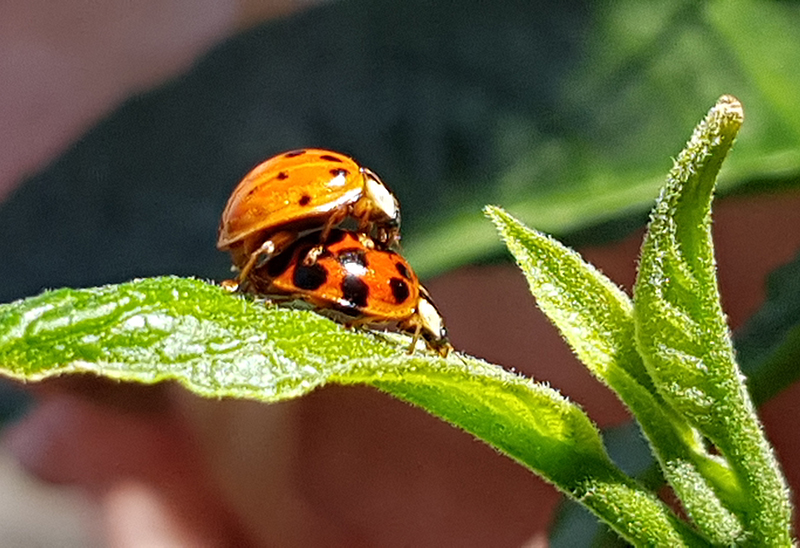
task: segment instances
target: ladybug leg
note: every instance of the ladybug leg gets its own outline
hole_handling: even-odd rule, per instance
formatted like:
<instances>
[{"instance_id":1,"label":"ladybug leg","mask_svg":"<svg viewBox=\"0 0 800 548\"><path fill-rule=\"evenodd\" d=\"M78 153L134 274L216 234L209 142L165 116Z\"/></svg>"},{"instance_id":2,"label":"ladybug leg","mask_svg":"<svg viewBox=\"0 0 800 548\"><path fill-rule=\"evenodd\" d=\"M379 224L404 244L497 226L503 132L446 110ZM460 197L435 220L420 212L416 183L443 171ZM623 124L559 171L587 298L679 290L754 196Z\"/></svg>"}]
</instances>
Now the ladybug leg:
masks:
<instances>
[{"instance_id":1,"label":"ladybug leg","mask_svg":"<svg viewBox=\"0 0 800 548\"><path fill-rule=\"evenodd\" d=\"M308 252L303 259L303 266L311 266L315 264L318 257L324 250L325 244L330 234L331 230L340 224L348 215L348 210L345 208L339 208L330 216L320 232L319 243Z\"/></svg>"},{"instance_id":2,"label":"ladybug leg","mask_svg":"<svg viewBox=\"0 0 800 548\"><path fill-rule=\"evenodd\" d=\"M394 250L400 252L402 247L400 241L400 235L398 230L393 228L392 229L378 228L377 231L377 239L385 248Z\"/></svg>"},{"instance_id":3,"label":"ladybug leg","mask_svg":"<svg viewBox=\"0 0 800 548\"><path fill-rule=\"evenodd\" d=\"M370 233L372 228L372 224L366 216L358 219L358 231L366 234Z\"/></svg>"},{"instance_id":4,"label":"ladybug leg","mask_svg":"<svg viewBox=\"0 0 800 548\"><path fill-rule=\"evenodd\" d=\"M370 318L358 318L347 322L343 324L346 329L360 329L366 324L370 323Z\"/></svg>"},{"instance_id":5,"label":"ladybug leg","mask_svg":"<svg viewBox=\"0 0 800 548\"><path fill-rule=\"evenodd\" d=\"M360 244L367 249L375 249L375 244L373 240L365 233L360 232L357 234Z\"/></svg>"},{"instance_id":6,"label":"ladybug leg","mask_svg":"<svg viewBox=\"0 0 800 548\"><path fill-rule=\"evenodd\" d=\"M260 247L250 254L248 260L239 272L238 281L241 285L245 282L251 270L255 267L257 262L263 257L269 258L275 253L275 247L272 240L266 240Z\"/></svg>"},{"instance_id":7,"label":"ladybug leg","mask_svg":"<svg viewBox=\"0 0 800 548\"><path fill-rule=\"evenodd\" d=\"M421 324L417 323L411 342L407 350L407 354L412 355L414 352L415 348L420 336L421 330Z\"/></svg>"},{"instance_id":8,"label":"ladybug leg","mask_svg":"<svg viewBox=\"0 0 800 548\"><path fill-rule=\"evenodd\" d=\"M317 261L319 257L323 252L325 248L323 244L318 244L307 252L301 263L305 266L313 266Z\"/></svg>"},{"instance_id":9,"label":"ladybug leg","mask_svg":"<svg viewBox=\"0 0 800 548\"><path fill-rule=\"evenodd\" d=\"M241 284L245 283L250 272L254 268L262 265L290 243L297 238L297 232L278 232L262 243L261 246L251 253L247 261L240 271L237 281Z\"/></svg>"},{"instance_id":10,"label":"ladybug leg","mask_svg":"<svg viewBox=\"0 0 800 548\"><path fill-rule=\"evenodd\" d=\"M320 234L320 243L324 244L330 234L331 230L343 222L348 217L348 208L344 207L340 207L328 218Z\"/></svg>"}]
</instances>

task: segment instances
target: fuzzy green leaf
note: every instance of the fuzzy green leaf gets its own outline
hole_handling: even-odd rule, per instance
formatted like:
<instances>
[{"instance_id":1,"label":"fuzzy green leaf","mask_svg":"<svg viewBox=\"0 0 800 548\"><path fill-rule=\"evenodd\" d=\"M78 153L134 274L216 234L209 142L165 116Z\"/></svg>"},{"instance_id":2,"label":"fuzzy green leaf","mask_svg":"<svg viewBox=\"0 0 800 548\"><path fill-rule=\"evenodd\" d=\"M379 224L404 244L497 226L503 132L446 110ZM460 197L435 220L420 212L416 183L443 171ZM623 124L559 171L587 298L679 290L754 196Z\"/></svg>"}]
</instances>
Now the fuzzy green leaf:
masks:
<instances>
[{"instance_id":1,"label":"fuzzy green leaf","mask_svg":"<svg viewBox=\"0 0 800 548\"><path fill-rule=\"evenodd\" d=\"M652 214L649 230L644 243L635 292L638 343L648 370L667 401L693 422L712 428L720 427L710 413L715 403L731 391L731 387L721 386L721 382L735 376L731 342L719 300L710 227L710 203L716 176L742 122L741 105L734 98L724 97L709 113L677 160ZM710 358L718 365L710 372Z\"/></svg>"},{"instance_id":2,"label":"fuzzy green leaf","mask_svg":"<svg viewBox=\"0 0 800 548\"><path fill-rule=\"evenodd\" d=\"M524 273L539 307L558 328L577 355L598 378L607 380L613 367L620 367L645 388L654 390L650 379L639 357L633 340L634 332L632 302L625 293L591 265L585 262L577 253L550 237L527 227L500 208L489 205L484 211L496 225L509 249Z\"/></svg>"},{"instance_id":3,"label":"fuzzy green leaf","mask_svg":"<svg viewBox=\"0 0 800 548\"><path fill-rule=\"evenodd\" d=\"M732 544L742 535L742 525L736 515L721 502L720 497L735 506L742 507L742 494L729 470L698 443L695 431L666 405L656 391L637 351L634 338L633 306L626 294L576 253L550 237L528 228L500 208L487 206L486 213L493 220L526 277L539 307L559 330L579 358L595 376L610 387L631 410L648 438L668 480L683 503L687 512L704 532L717 544Z\"/></svg>"},{"instance_id":4,"label":"fuzzy green leaf","mask_svg":"<svg viewBox=\"0 0 800 548\"><path fill-rule=\"evenodd\" d=\"M554 390L481 361L453 354L447 360L419 350L412 356L391 335L355 332L309 311L267 306L198 280L175 278L158 278L83 290L62 289L0 306L0 363L6 376L28 381L69 373L91 372L112 378L145 383L174 380L198 394L211 397L236 397L272 402L297 397L327 383L367 384L419 406L475 435L535 471L584 504L612 525L621 535L634 543L677 546L701 544L697 537L656 498L617 469L607 457L597 429L583 412Z\"/></svg>"},{"instance_id":5,"label":"fuzzy green leaf","mask_svg":"<svg viewBox=\"0 0 800 548\"><path fill-rule=\"evenodd\" d=\"M763 434L734 358L731 340L719 299L711 234L710 203L717 175L743 120L742 105L733 97L724 95L710 111L679 156L653 211L644 244L634 295L634 312L637 344L646 366L660 394L670 405L713 442L728 461L744 491L748 507L740 512L750 541L756 545L791 546L791 511L785 482Z\"/></svg>"}]
</instances>

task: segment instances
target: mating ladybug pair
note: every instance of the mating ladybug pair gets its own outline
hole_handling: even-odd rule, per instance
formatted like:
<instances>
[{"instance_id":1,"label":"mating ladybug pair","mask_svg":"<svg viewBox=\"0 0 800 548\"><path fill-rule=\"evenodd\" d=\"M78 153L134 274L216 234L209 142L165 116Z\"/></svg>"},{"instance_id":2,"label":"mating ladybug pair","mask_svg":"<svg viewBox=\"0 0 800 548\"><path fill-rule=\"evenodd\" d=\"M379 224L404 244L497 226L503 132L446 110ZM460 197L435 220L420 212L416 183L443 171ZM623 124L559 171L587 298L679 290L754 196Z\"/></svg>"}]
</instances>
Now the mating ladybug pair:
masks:
<instances>
[{"instance_id":1,"label":"mating ladybug pair","mask_svg":"<svg viewBox=\"0 0 800 548\"><path fill-rule=\"evenodd\" d=\"M445 357L451 349L442 318L426 291L405 259L392 249L399 239L400 210L397 200L377 176L348 157L334 152L316 149L303 149L279 154L257 166L235 188L223 212L217 246L221 250L228 250L239 273L236 286L279 300L304 300L321 312L350 326L395 324L398 329L413 334L410 353L421 336L429 348ZM357 230L345 230L338 226L348 218L356 220Z\"/></svg>"}]
</instances>

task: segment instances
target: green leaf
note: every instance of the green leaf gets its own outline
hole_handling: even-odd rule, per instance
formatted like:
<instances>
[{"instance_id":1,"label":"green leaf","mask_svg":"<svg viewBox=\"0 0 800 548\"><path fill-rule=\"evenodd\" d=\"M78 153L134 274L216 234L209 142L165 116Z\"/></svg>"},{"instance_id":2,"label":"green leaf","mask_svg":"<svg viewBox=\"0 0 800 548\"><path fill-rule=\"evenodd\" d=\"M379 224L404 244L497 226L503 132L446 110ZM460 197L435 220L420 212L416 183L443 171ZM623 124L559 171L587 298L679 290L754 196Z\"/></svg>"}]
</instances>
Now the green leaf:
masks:
<instances>
[{"instance_id":1,"label":"green leaf","mask_svg":"<svg viewBox=\"0 0 800 548\"><path fill-rule=\"evenodd\" d=\"M177 278L154 278L119 285L80 290L62 289L0 306L0 363L6 376L28 381L64 374L92 372L112 378L145 383L174 380L198 394L210 397L234 397L273 402L297 397L327 383L366 384L420 406L475 435L535 471L584 504L633 543L671 546L700 545L700 540L663 503L619 471L607 457L597 430L584 413L554 390L481 361L456 354L444 359L426 352L405 353L405 336L402 345L383 340L394 336L355 332L309 311L263 305L198 280Z\"/></svg>"},{"instance_id":2,"label":"green leaf","mask_svg":"<svg viewBox=\"0 0 800 548\"><path fill-rule=\"evenodd\" d=\"M720 501L720 497L737 507L743 506L743 496L729 470L697 443L696 432L667 406L656 391L637 351L634 333L635 329L632 303L625 293L573 251L551 238L526 227L500 208L486 207L486 213L494 221L524 274L539 307L560 331L580 359L595 376L610 387L631 410L651 444L668 480L683 503L687 513L716 544L732 544L743 534L740 520Z\"/></svg>"},{"instance_id":3,"label":"green leaf","mask_svg":"<svg viewBox=\"0 0 800 548\"><path fill-rule=\"evenodd\" d=\"M559 505L549 532L548 542L551 548L571 548L575 546L587 546L608 548L627 545L616 535L573 500L566 499ZM621 425L604 429L602 433L606 447L613 461L618 464L623 471L636 478L650 489L660 489L664 484L664 478L654 460L649 446L645 441L636 425L632 421Z\"/></svg>"},{"instance_id":4,"label":"green leaf","mask_svg":"<svg viewBox=\"0 0 800 548\"><path fill-rule=\"evenodd\" d=\"M743 121L742 105L732 96L723 96L709 112L677 159L654 209L644 244L634 294L634 311L637 344L648 371L664 400L714 443L727 460L746 496L747 508L740 512L750 541L755 545L791 546L791 511L785 482L759 424L735 360L730 336L720 304L711 236L710 204L718 172Z\"/></svg>"},{"instance_id":5,"label":"green leaf","mask_svg":"<svg viewBox=\"0 0 800 548\"><path fill-rule=\"evenodd\" d=\"M610 376L610 369L620 367L645 388L652 389L652 383L638 355L633 339L634 332L632 303L625 293L591 265L587 263L576 253L549 236L530 229L500 208L489 206L484 211L496 225L509 249L525 275L539 307L558 328L577 355L598 378L605 380Z\"/></svg>"}]
</instances>

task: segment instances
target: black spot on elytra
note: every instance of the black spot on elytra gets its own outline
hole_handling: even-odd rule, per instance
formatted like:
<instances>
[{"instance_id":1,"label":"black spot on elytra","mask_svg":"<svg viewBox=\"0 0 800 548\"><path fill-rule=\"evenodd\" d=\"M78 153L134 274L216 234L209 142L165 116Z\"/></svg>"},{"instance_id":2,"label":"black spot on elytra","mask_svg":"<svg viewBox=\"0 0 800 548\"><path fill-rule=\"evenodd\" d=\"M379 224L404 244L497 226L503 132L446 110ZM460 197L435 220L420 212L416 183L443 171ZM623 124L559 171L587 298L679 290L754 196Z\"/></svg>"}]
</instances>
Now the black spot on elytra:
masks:
<instances>
[{"instance_id":1,"label":"black spot on elytra","mask_svg":"<svg viewBox=\"0 0 800 548\"><path fill-rule=\"evenodd\" d=\"M326 154L324 154L320 156L321 159L326 160L331 162L342 163L342 159L338 157L332 155Z\"/></svg>"},{"instance_id":2,"label":"black spot on elytra","mask_svg":"<svg viewBox=\"0 0 800 548\"><path fill-rule=\"evenodd\" d=\"M271 278L275 278L283 274L287 270L296 251L298 246L294 244L271 259L267 262L266 267L267 276ZM306 249L303 253L307 253Z\"/></svg>"},{"instance_id":3,"label":"black spot on elytra","mask_svg":"<svg viewBox=\"0 0 800 548\"><path fill-rule=\"evenodd\" d=\"M410 292L408 284L404 281L398 278L391 278L389 282L392 293L396 304L400 304L406 301L410 297Z\"/></svg>"},{"instance_id":4,"label":"black spot on elytra","mask_svg":"<svg viewBox=\"0 0 800 548\"><path fill-rule=\"evenodd\" d=\"M366 307L369 293L369 289L365 282L356 276L347 275L343 281L341 287L344 299L350 303L355 307L360 308Z\"/></svg>"},{"instance_id":5,"label":"black spot on elytra","mask_svg":"<svg viewBox=\"0 0 800 548\"><path fill-rule=\"evenodd\" d=\"M338 262L346 268L347 264L355 263L356 264L366 268L367 264L366 253L364 249L358 248L347 248L340 251L337 255Z\"/></svg>"},{"instance_id":6,"label":"black spot on elytra","mask_svg":"<svg viewBox=\"0 0 800 548\"><path fill-rule=\"evenodd\" d=\"M401 276L406 279L409 280L411 279L410 273L404 264L400 262L396 262L395 265L396 269Z\"/></svg>"},{"instance_id":7,"label":"black spot on elytra","mask_svg":"<svg viewBox=\"0 0 800 548\"><path fill-rule=\"evenodd\" d=\"M326 282L328 275L324 267L318 263L307 265L300 263L296 267L293 276L293 284L299 289L311 291L316 290Z\"/></svg>"},{"instance_id":8,"label":"black spot on elytra","mask_svg":"<svg viewBox=\"0 0 800 548\"><path fill-rule=\"evenodd\" d=\"M330 169L329 173L334 177L342 176L346 177L349 175L349 171L345 169L340 168Z\"/></svg>"},{"instance_id":9,"label":"black spot on elytra","mask_svg":"<svg viewBox=\"0 0 800 548\"><path fill-rule=\"evenodd\" d=\"M304 206L308 205L311 201L311 196L307 194L305 194L300 198L299 202L298 200L299 205Z\"/></svg>"},{"instance_id":10,"label":"black spot on elytra","mask_svg":"<svg viewBox=\"0 0 800 548\"><path fill-rule=\"evenodd\" d=\"M289 176L288 172L282 171L277 174L277 179L280 180L284 180L288 178Z\"/></svg>"},{"instance_id":11,"label":"black spot on elytra","mask_svg":"<svg viewBox=\"0 0 800 548\"><path fill-rule=\"evenodd\" d=\"M291 158L306 154L307 151L304 149L299 149L301 150L296 150L285 153L284 156L286 158Z\"/></svg>"}]
</instances>

